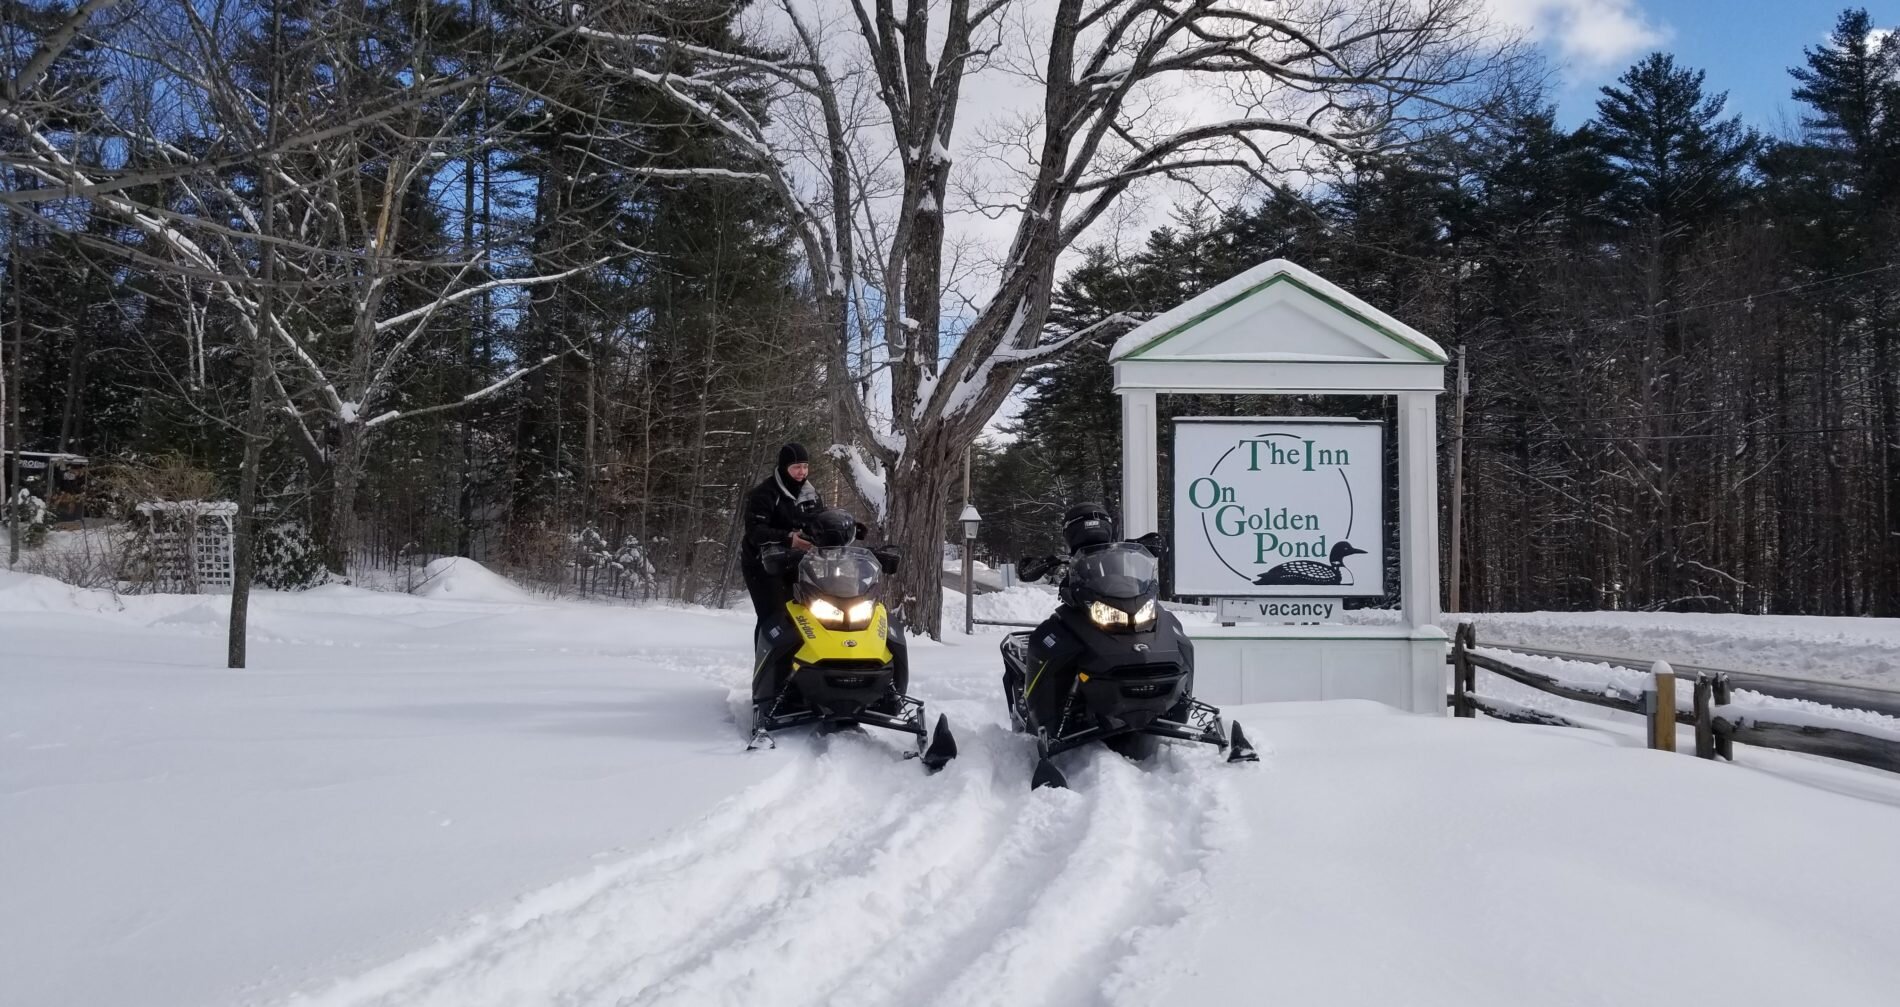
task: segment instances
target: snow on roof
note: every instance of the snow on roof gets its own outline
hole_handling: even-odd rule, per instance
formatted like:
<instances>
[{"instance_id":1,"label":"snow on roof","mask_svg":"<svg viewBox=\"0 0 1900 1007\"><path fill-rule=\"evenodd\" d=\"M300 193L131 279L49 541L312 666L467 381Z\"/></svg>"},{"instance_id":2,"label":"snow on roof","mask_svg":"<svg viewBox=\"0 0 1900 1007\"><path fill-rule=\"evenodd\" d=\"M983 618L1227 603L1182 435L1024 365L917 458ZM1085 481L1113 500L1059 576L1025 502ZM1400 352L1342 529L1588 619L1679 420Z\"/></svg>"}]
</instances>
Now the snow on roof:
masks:
<instances>
[{"instance_id":1,"label":"snow on roof","mask_svg":"<svg viewBox=\"0 0 1900 1007\"><path fill-rule=\"evenodd\" d=\"M1109 358L1115 362L1147 350L1207 317L1238 306L1241 302L1275 282L1288 281L1405 349L1398 357L1421 363L1445 363L1449 358L1437 342L1327 280L1289 260L1273 259L1255 266L1215 286L1124 334L1115 344ZM1331 356L1276 352L1275 359L1337 359Z\"/></svg>"},{"instance_id":2,"label":"snow on roof","mask_svg":"<svg viewBox=\"0 0 1900 1007\"><path fill-rule=\"evenodd\" d=\"M235 516L238 510L237 503L228 501L148 501L139 503L136 508L140 514L188 512L204 516Z\"/></svg>"},{"instance_id":3,"label":"snow on roof","mask_svg":"<svg viewBox=\"0 0 1900 1007\"><path fill-rule=\"evenodd\" d=\"M20 457L40 459L71 465L85 465L89 463L88 457L68 453L56 452L24 451L15 452L7 449L4 454L12 454L17 453Z\"/></svg>"}]
</instances>

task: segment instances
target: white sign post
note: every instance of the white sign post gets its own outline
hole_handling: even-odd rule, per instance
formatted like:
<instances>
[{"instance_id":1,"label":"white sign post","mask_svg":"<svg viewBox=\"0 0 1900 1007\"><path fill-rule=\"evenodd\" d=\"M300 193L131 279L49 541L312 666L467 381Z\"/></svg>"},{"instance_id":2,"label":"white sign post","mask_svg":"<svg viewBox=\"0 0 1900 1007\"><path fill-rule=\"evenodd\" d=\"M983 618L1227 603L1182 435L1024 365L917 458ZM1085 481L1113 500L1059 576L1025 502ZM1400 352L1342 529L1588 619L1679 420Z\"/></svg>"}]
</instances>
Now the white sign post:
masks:
<instances>
[{"instance_id":1,"label":"white sign post","mask_svg":"<svg viewBox=\"0 0 1900 1007\"><path fill-rule=\"evenodd\" d=\"M1174 421L1172 559L1175 594L1228 598L1380 597L1384 596L1383 429L1378 422L1342 419L1179 418Z\"/></svg>"},{"instance_id":2,"label":"white sign post","mask_svg":"<svg viewBox=\"0 0 1900 1007\"><path fill-rule=\"evenodd\" d=\"M1222 598L1223 625L1188 627L1196 646L1196 695L1217 704L1288 700L1367 699L1426 714L1444 716L1446 635L1436 624L1439 604L1435 398L1443 391L1446 354L1432 339L1295 263L1275 259L1245 271L1126 333L1110 354L1123 416L1123 528L1131 536L1159 530L1161 395L1390 396L1396 408L1391 433L1397 463L1398 583L1386 584L1383 426L1336 420L1176 420L1173 447L1174 524L1170 538L1177 594ZM1340 624L1338 599L1384 595L1397 588L1398 621Z\"/></svg>"}]
</instances>

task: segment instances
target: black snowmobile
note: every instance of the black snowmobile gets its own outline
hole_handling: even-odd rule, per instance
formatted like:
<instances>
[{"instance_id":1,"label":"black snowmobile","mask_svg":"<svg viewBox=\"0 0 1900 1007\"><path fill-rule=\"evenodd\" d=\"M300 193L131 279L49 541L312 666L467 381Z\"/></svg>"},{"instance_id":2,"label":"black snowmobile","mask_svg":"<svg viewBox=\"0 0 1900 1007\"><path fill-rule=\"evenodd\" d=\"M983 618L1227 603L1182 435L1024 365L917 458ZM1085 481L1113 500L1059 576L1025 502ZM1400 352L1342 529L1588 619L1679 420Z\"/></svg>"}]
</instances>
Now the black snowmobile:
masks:
<instances>
[{"instance_id":1,"label":"black snowmobile","mask_svg":"<svg viewBox=\"0 0 1900 1007\"><path fill-rule=\"evenodd\" d=\"M1193 697L1193 647L1177 618L1158 602L1158 565L1150 543L1116 542L1084 547L1066 560L1025 561L1023 579L1034 580L1048 574L1060 584L1061 605L1037 630L1009 634L1002 643L1005 689L1014 729L1035 737L1039 756L1031 787L1067 787L1067 780L1051 759L1060 754L1097 741L1135 761L1150 758L1164 739L1210 744L1225 751L1229 762L1255 761L1259 758L1237 722L1227 734L1218 709Z\"/></svg>"},{"instance_id":2,"label":"black snowmobile","mask_svg":"<svg viewBox=\"0 0 1900 1007\"><path fill-rule=\"evenodd\" d=\"M772 622L756 639L752 731L748 749L773 746L772 733L812 723L822 735L864 724L916 735L918 748L906 757L919 757L928 771L935 772L957 755L955 740L942 714L929 730L922 701L908 695L908 659L903 630L877 598L881 575L895 572L899 558L894 546L871 549L855 543L863 527L843 511L829 510L815 515L803 530L815 548L802 554L783 546L761 553L768 572L779 576L795 568L797 579L783 618Z\"/></svg>"}]
</instances>

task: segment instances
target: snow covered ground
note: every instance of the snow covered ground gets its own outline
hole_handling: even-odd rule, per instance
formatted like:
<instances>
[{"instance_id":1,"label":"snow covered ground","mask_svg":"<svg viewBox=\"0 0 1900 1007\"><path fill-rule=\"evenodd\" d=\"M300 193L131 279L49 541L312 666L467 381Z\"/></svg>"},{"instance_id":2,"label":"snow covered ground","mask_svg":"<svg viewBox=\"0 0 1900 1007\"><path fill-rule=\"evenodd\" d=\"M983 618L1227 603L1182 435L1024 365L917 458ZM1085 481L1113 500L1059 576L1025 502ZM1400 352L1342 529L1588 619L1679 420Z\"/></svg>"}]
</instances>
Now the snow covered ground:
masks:
<instances>
[{"instance_id":1,"label":"snow covered ground","mask_svg":"<svg viewBox=\"0 0 1900 1007\"><path fill-rule=\"evenodd\" d=\"M1264 751L1260 765L1225 766L1212 751L1173 749L1148 768L1089 751L1067 765L1075 790L1028 792L1029 750L1007 731L997 695L996 637L914 649L916 690L956 725L963 757L929 778L885 736L790 740L775 752L743 753L728 701L747 673L749 618L734 613L545 602L469 571L444 571L431 598L336 588L258 598L252 671L222 671L222 598L112 598L0 573L0 1001L30 1005L409 1004L1148 1004L1164 1002L1503 1005L1691 1002L1889 1004L1899 983L1899 777L1767 752L1730 766L1643 750L1626 734L1407 716L1357 702L1234 708ZM1035 599L989 596L1002 612L1028 611Z\"/></svg>"}]
</instances>

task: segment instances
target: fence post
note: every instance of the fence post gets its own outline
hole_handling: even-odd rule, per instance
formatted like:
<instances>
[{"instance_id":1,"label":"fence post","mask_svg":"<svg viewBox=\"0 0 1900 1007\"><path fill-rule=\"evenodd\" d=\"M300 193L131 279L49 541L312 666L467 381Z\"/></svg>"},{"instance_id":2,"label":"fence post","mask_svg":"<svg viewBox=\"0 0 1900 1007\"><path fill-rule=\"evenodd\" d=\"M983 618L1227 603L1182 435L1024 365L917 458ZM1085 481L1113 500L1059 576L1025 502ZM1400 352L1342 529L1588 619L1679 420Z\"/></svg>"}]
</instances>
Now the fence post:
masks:
<instances>
[{"instance_id":1,"label":"fence post","mask_svg":"<svg viewBox=\"0 0 1900 1007\"><path fill-rule=\"evenodd\" d=\"M1656 750L1676 752L1676 721L1675 680L1673 671L1666 662L1656 661L1652 667L1651 706L1649 716L1650 738L1649 747Z\"/></svg>"},{"instance_id":2,"label":"fence post","mask_svg":"<svg viewBox=\"0 0 1900 1007\"><path fill-rule=\"evenodd\" d=\"M1712 694L1715 706L1719 709L1730 702L1730 685L1726 674L1718 674L1713 681ZM1725 734L1716 731L1715 738L1715 753L1724 760L1733 761L1733 739Z\"/></svg>"},{"instance_id":3,"label":"fence post","mask_svg":"<svg viewBox=\"0 0 1900 1007\"><path fill-rule=\"evenodd\" d=\"M1698 673L1694 688L1695 732L1696 757L1704 759L1713 759L1715 755L1715 740L1713 732L1711 705L1712 682L1706 674Z\"/></svg>"},{"instance_id":4,"label":"fence post","mask_svg":"<svg viewBox=\"0 0 1900 1007\"><path fill-rule=\"evenodd\" d=\"M1470 697L1473 686L1474 671L1469 659L1468 648L1475 634L1473 624L1467 621L1459 624L1454 634L1453 657L1453 698L1454 717L1469 718L1476 716Z\"/></svg>"}]
</instances>

